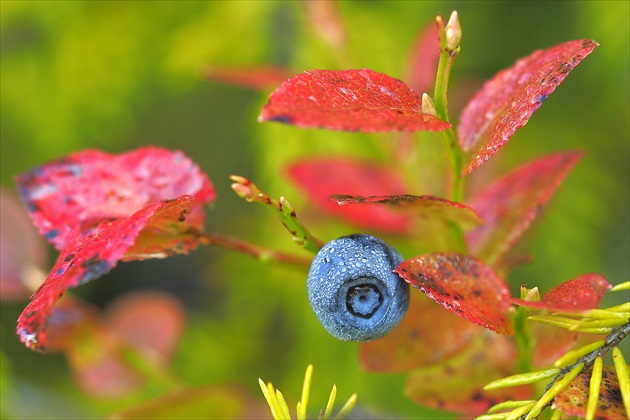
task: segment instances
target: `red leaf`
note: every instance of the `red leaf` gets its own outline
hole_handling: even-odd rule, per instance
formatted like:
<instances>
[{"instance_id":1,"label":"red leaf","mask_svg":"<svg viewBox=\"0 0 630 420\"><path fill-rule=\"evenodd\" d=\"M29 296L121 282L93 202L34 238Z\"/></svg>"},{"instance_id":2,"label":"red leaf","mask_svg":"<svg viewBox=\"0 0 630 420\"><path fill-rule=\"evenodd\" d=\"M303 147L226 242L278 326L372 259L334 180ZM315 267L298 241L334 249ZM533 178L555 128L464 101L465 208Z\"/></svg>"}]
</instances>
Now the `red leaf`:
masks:
<instances>
[{"instance_id":1,"label":"red leaf","mask_svg":"<svg viewBox=\"0 0 630 420\"><path fill-rule=\"evenodd\" d=\"M433 87L435 81L437 66L440 54L439 41L439 31L435 21L432 21L420 32L415 41L408 59L406 80L411 88L416 92L420 93L429 92Z\"/></svg>"},{"instance_id":2,"label":"red leaf","mask_svg":"<svg viewBox=\"0 0 630 420\"><path fill-rule=\"evenodd\" d=\"M206 69L204 75L207 79L219 82L235 85L241 87L257 90L271 90L295 74L285 69L267 66L257 66L248 68L240 67L223 67L213 65Z\"/></svg>"},{"instance_id":3,"label":"red leaf","mask_svg":"<svg viewBox=\"0 0 630 420\"><path fill-rule=\"evenodd\" d=\"M603 369L598 408L594 414L594 418L601 419L623 419L627 417L623 402L620 386L614 366L604 366ZM553 408L558 409L566 415L580 417L585 417L589 393L589 386L591 379L592 369L583 372L579 375L563 390L553 399Z\"/></svg>"},{"instance_id":4,"label":"red leaf","mask_svg":"<svg viewBox=\"0 0 630 420\"><path fill-rule=\"evenodd\" d=\"M411 219L406 215L397 213L383 206L340 206L329 199L332 194L365 195L377 194L392 195L402 194L405 190L404 184L397 172L374 162L362 160L354 160L347 158L309 158L292 164L287 171L289 177L305 191L310 199L321 209L329 213L339 215L359 226L387 232L400 233L408 233L411 228Z\"/></svg>"},{"instance_id":5,"label":"red leaf","mask_svg":"<svg viewBox=\"0 0 630 420\"><path fill-rule=\"evenodd\" d=\"M402 372L442 363L462 352L470 345L472 340L480 334L480 327L452 313L448 312L424 296L418 293L411 293L408 311L400 324L389 334L382 338L370 342L362 343L360 349L360 362L363 369L374 372Z\"/></svg>"},{"instance_id":6,"label":"red leaf","mask_svg":"<svg viewBox=\"0 0 630 420\"><path fill-rule=\"evenodd\" d=\"M47 245L44 239L39 235L26 214L17 194L4 188L0 188L0 300L5 301L14 301L26 299L31 293L29 286L40 284L45 276L44 267L48 265Z\"/></svg>"},{"instance_id":7,"label":"red leaf","mask_svg":"<svg viewBox=\"0 0 630 420\"><path fill-rule=\"evenodd\" d=\"M473 169L481 165L497 152L519 128L526 124L533 113L564 79L573 68L599 44L591 40L576 40L567 42L545 50L539 50L518 61L511 67L500 72L487 82L483 87L471 100L462 113L458 128L459 142L462 149L472 154L470 161L463 171L463 175L470 173Z\"/></svg>"},{"instance_id":8,"label":"red leaf","mask_svg":"<svg viewBox=\"0 0 630 420\"><path fill-rule=\"evenodd\" d=\"M478 334L465 351L439 365L414 371L410 374L405 387L405 394L413 400L423 405L438 409L458 412L464 418L472 418L485 412L493 405L500 401L529 399L532 395L532 386L521 386L489 391L482 390L484 386L492 380L514 374L518 352L514 340L504 336L482 332Z\"/></svg>"},{"instance_id":9,"label":"red leaf","mask_svg":"<svg viewBox=\"0 0 630 420\"><path fill-rule=\"evenodd\" d=\"M102 221L93 226L86 226L83 232L74 238L67 238L65 247L52 270L44 282L33 296L32 300L22 313L18 320L17 333L26 346L34 350L43 350L45 345L45 329L46 320L51 313L54 305L66 290L101 276L111 270L127 253L133 247L140 232L148 227L176 236L169 241L173 247L151 256L164 257L171 253L188 252L198 244L186 232L192 228L184 217L193 210L194 198L186 194L177 199L154 203L144 208L127 218L121 217ZM170 215L174 219L166 219L164 215ZM142 249L151 248L149 244Z\"/></svg>"},{"instance_id":10,"label":"red leaf","mask_svg":"<svg viewBox=\"0 0 630 420\"><path fill-rule=\"evenodd\" d=\"M311 70L286 81L272 94L260 114L259 121L277 121L307 128L312 127L348 131L376 132L391 131L441 131L449 128L450 124L432 115L422 113L422 103L420 98L404 83L387 75L367 69L359 70L332 71L326 70Z\"/></svg>"},{"instance_id":11,"label":"red leaf","mask_svg":"<svg viewBox=\"0 0 630 420\"><path fill-rule=\"evenodd\" d=\"M492 263L499 259L524 232L539 212L541 208L551 197L583 154L579 152L566 152L547 156L530 161L499 179L482 191L470 202L470 206L477 212L486 224L469 232L466 237L470 253Z\"/></svg>"},{"instance_id":12,"label":"red leaf","mask_svg":"<svg viewBox=\"0 0 630 420\"><path fill-rule=\"evenodd\" d=\"M581 311L597 308L606 291L613 286L605 280L605 278L598 274L584 274L572 280L567 281L554 288L541 298L540 302L530 302L515 298L511 299L513 303L518 305L537 309L541 309L555 312L560 311L566 311L570 312Z\"/></svg>"},{"instance_id":13,"label":"red leaf","mask_svg":"<svg viewBox=\"0 0 630 420\"><path fill-rule=\"evenodd\" d=\"M334 195L329 198L341 205L363 203L372 204L372 203L389 205L392 208L403 210L417 215L422 219L434 221L438 220L453 221L465 227L473 227L481 224L481 220L477 214L469 207L460 203L429 195L417 196L405 194L406 195L376 196L367 196Z\"/></svg>"},{"instance_id":14,"label":"red leaf","mask_svg":"<svg viewBox=\"0 0 630 420\"><path fill-rule=\"evenodd\" d=\"M406 281L423 292L430 298L456 314L474 323L499 333L509 335L513 334L511 323L507 316L510 305L510 295L506 282L494 272L491 268L481 261L469 256L453 253L451 254L430 254L418 256L404 261L394 270Z\"/></svg>"},{"instance_id":15,"label":"red leaf","mask_svg":"<svg viewBox=\"0 0 630 420\"><path fill-rule=\"evenodd\" d=\"M159 201L171 199L184 195L193 195L197 204L187 221L192 225L201 229L203 223L202 204L215 199L214 190L206 175L188 158L183 153L152 147L148 147L118 155L113 155L95 150L82 151L44 165L19 176L17 182L23 199L35 224L43 235L59 249L63 249L81 233L86 223L94 224L105 219L127 217L148 205Z\"/></svg>"}]
</instances>

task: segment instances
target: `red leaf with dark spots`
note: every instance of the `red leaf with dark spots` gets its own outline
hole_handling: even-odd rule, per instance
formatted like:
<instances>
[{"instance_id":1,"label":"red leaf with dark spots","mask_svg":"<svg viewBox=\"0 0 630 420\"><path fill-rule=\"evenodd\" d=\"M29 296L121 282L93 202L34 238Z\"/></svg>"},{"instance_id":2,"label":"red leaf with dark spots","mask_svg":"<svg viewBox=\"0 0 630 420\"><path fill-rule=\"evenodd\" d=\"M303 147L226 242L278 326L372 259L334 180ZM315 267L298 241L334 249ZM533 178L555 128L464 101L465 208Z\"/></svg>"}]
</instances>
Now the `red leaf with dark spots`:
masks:
<instances>
[{"instance_id":1,"label":"red leaf with dark spots","mask_svg":"<svg viewBox=\"0 0 630 420\"><path fill-rule=\"evenodd\" d=\"M93 226L89 226L62 250L55 265L44 282L33 296L31 301L24 310L18 320L17 333L26 346L34 350L45 350L45 330L46 320L51 313L55 304L68 288L72 288L106 274L122 259L126 257L128 251L134 246L141 231L151 225L151 235L158 237L156 231L168 232L173 238L168 239L171 249L158 249L159 253L150 255L142 254L143 257L165 257L171 253L189 252L198 245L189 231L192 227L181 217L192 211L194 204L193 196L185 195L177 199L154 203L144 208L127 218L115 218L103 221ZM170 220L163 217L170 214L177 218ZM147 243L142 249L152 249L151 244ZM178 225L180 232L175 232Z\"/></svg>"},{"instance_id":2,"label":"red leaf with dark spots","mask_svg":"<svg viewBox=\"0 0 630 420\"><path fill-rule=\"evenodd\" d=\"M17 332L23 342L31 349L43 350L45 345L45 329L46 321L56 302L66 290L101 276L111 270L119 261L161 257L193 251L198 245L197 233L203 229L202 204L215 198L214 190L207 177L193 162L180 152L149 147L119 155L112 155L94 150L77 153L35 169L18 177L19 188L32 218L41 231L61 252L55 265L18 320Z\"/></svg>"},{"instance_id":3,"label":"red leaf with dark spots","mask_svg":"<svg viewBox=\"0 0 630 420\"><path fill-rule=\"evenodd\" d=\"M342 206L350 204L364 203L371 204L384 204L394 209L398 209L417 216L423 219L433 221L442 220L455 222L464 227L475 227L482 223L478 215L469 207L460 203L429 195L418 196L405 194L406 195L376 196L367 196L334 195L329 198Z\"/></svg>"},{"instance_id":4,"label":"red leaf with dark spots","mask_svg":"<svg viewBox=\"0 0 630 420\"><path fill-rule=\"evenodd\" d=\"M433 366L442 363L464 351L470 345L472 340L480 334L482 328L454 314L447 311L419 293L411 293L409 307L405 316L399 325L390 333L384 337L370 342L362 343L360 349L360 362L363 369L374 372L404 372L423 367Z\"/></svg>"},{"instance_id":5,"label":"red leaf with dark spots","mask_svg":"<svg viewBox=\"0 0 630 420\"><path fill-rule=\"evenodd\" d=\"M403 279L426 294L431 299L465 319L501 334L512 335L513 331L507 313L510 308L510 294L506 282L483 262L472 257L455 253L447 254L438 253L418 256L404 261L395 270Z\"/></svg>"},{"instance_id":6,"label":"red leaf with dark spots","mask_svg":"<svg viewBox=\"0 0 630 420\"><path fill-rule=\"evenodd\" d=\"M614 366L603 366L603 368L598 407L594 414L594 418L601 419L626 419L627 417L620 386ZM591 379L592 369L588 369L580 374L563 390L556 395L553 401L553 408L559 410L566 415L584 418L586 414L586 409L588 404L589 390Z\"/></svg>"},{"instance_id":7,"label":"red leaf with dark spots","mask_svg":"<svg viewBox=\"0 0 630 420\"><path fill-rule=\"evenodd\" d=\"M411 220L409 215L398 213L384 206L340 206L328 198L335 194L360 195L380 194L387 195L399 195L405 191L404 183L396 171L371 161L346 158L310 158L292 164L287 171L288 175L297 185L303 189L316 206L328 213L341 216L359 226L387 232L400 233L408 233L411 228Z\"/></svg>"},{"instance_id":8,"label":"red leaf with dark spots","mask_svg":"<svg viewBox=\"0 0 630 420\"><path fill-rule=\"evenodd\" d=\"M515 298L511 299L513 303L522 306L556 312L563 311L574 312L587 310L597 308L606 291L612 287L612 286L605 278L598 274L584 274L572 280L567 281L554 288L544 295L539 302L530 302Z\"/></svg>"},{"instance_id":9,"label":"red leaf with dark spots","mask_svg":"<svg viewBox=\"0 0 630 420\"><path fill-rule=\"evenodd\" d=\"M481 165L497 152L519 128L526 124L531 116L577 64L594 50L598 44L591 40L577 40L567 42L545 50L539 50L518 61L511 67L500 72L487 82L483 87L471 100L462 113L458 128L459 142L463 151L471 153L471 159L464 169L463 175L470 173L473 169Z\"/></svg>"},{"instance_id":10,"label":"red leaf with dark spots","mask_svg":"<svg viewBox=\"0 0 630 420\"><path fill-rule=\"evenodd\" d=\"M214 188L205 174L184 153L153 147L145 147L128 153L113 155L96 150L82 151L44 165L18 176L17 181L20 192L32 219L42 234L60 250L75 241L76 236L80 235L86 223L95 224L106 219L128 217L149 204L186 195L194 195L196 205L187 222L200 229L204 223L201 205L215 199Z\"/></svg>"},{"instance_id":11,"label":"red leaf with dark spots","mask_svg":"<svg viewBox=\"0 0 630 420\"><path fill-rule=\"evenodd\" d=\"M248 68L238 67L225 67L213 65L206 69L204 75L206 79L229 84L245 88L270 91L287 79L294 75L294 73L284 69L267 66L257 66Z\"/></svg>"},{"instance_id":12,"label":"red leaf with dark spots","mask_svg":"<svg viewBox=\"0 0 630 420\"><path fill-rule=\"evenodd\" d=\"M531 399L534 389L529 385L486 391L482 388L492 380L514 374L518 351L514 340L504 336L481 331L464 351L438 365L416 370L409 375L405 388L405 395L420 404L437 409L457 412L464 418L472 418L485 412L498 401Z\"/></svg>"},{"instance_id":13,"label":"red leaf with dark spots","mask_svg":"<svg viewBox=\"0 0 630 420\"><path fill-rule=\"evenodd\" d=\"M483 226L469 232L466 237L470 253L490 263L494 262L504 255L527 228L540 211L541 207L548 201L584 153L578 152L565 152L542 157L528 162L494 182L470 201L470 205L485 222Z\"/></svg>"},{"instance_id":14,"label":"red leaf with dark spots","mask_svg":"<svg viewBox=\"0 0 630 420\"><path fill-rule=\"evenodd\" d=\"M314 70L306 72L286 81L272 94L260 114L259 121L277 121L305 128L323 128L335 130L371 132L398 131L412 132L425 130L434 131L442 131L450 127L449 123L431 115L422 113L422 101L409 87L402 82L387 75L367 69L342 71Z\"/></svg>"}]
</instances>

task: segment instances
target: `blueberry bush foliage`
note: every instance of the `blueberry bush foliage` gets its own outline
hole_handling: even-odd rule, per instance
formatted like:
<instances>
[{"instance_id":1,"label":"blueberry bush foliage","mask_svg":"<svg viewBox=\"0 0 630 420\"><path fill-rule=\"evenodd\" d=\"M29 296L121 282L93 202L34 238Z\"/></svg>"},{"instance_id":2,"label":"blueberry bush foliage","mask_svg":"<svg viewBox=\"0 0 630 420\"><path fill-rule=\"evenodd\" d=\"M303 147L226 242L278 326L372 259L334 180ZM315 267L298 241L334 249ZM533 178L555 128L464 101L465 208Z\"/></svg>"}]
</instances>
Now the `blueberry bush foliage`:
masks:
<instances>
[{"instance_id":1,"label":"blueberry bush foliage","mask_svg":"<svg viewBox=\"0 0 630 420\"><path fill-rule=\"evenodd\" d=\"M627 253L627 217L628 199L619 167L627 169L628 107L627 58L628 22L607 33L597 21L609 17L601 6L585 5L570 17L591 31L545 34L533 26L506 25L510 12L476 36L474 18L489 19L498 9L488 6L483 18L465 8L443 17L432 3L257 3L245 12L230 4L172 6L166 3L150 13L141 4L32 5L3 3L3 71L16 83L3 83L3 110L2 157L2 416L11 417L108 415L114 418L156 417L256 417L266 411L254 378L285 376L287 384L298 383L304 364L322 365L326 376L355 391L341 413L355 405L373 416L516 418L554 417L629 418L628 340L630 312ZM291 415L281 392L259 380L266 401L276 419ZM306 417L313 369L309 365L296 415ZM525 48L499 32L533 32L538 45ZM122 30L146 15L131 37L111 40L106 29ZM241 22L207 34L207 21L228 21L238 15ZM606 48L601 69L574 80ZM41 73L46 66L65 74L52 87ZM328 402L315 390L328 419L336 394L335 386ZM134 116L141 110L152 113L145 127ZM5 169L21 196L4 185ZM58 251L49 264L45 239ZM337 280L351 279L340 298ZM544 16L569 10L553 4ZM69 18L75 31L57 31ZM161 44L152 36L154 27L162 29ZM103 46L97 58L89 57L94 45ZM490 70L493 53L504 60ZM191 141L165 140L166 134Z\"/></svg>"}]
</instances>

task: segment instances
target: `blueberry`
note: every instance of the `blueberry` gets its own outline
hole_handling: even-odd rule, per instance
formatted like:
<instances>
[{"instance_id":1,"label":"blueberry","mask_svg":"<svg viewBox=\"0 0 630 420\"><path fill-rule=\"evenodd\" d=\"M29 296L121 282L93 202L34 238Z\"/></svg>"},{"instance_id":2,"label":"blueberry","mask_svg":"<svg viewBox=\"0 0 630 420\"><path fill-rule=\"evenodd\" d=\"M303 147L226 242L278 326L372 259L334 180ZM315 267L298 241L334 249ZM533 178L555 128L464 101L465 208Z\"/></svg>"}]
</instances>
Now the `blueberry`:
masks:
<instances>
[{"instance_id":1,"label":"blueberry","mask_svg":"<svg viewBox=\"0 0 630 420\"><path fill-rule=\"evenodd\" d=\"M309 300L317 317L327 331L334 336L345 341L369 341L386 335L401 321L408 307L409 295L409 285L393 271L404 259L389 245L377 238L362 233L339 238L328 243L319 251L312 263L307 282Z\"/></svg>"}]
</instances>

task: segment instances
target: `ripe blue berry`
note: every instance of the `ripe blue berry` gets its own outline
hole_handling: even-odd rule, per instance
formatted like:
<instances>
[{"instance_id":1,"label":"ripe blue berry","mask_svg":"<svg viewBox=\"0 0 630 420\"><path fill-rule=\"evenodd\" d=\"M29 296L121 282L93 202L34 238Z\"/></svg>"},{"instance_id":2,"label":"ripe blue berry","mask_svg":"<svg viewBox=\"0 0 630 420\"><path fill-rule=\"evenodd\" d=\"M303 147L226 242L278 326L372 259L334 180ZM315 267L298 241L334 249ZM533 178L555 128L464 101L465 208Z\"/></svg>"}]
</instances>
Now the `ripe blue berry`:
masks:
<instances>
[{"instance_id":1,"label":"ripe blue berry","mask_svg":"<svg viewBox=\"0 0 630 420\"><path fill-rule=\"evenodd\" d=\"M328 243L319 251L312 263L307 280L308 296L315 313L326 330L335 337L345 341L369 341L386 335L401 321L408 307L409 295L409 285L393 271L404 259L389 245L377 238L362 233L339 238Z\"/></svg>"}]
</instances>

